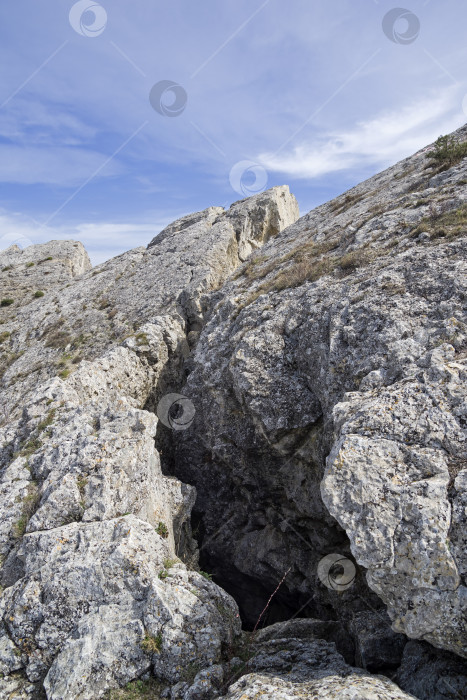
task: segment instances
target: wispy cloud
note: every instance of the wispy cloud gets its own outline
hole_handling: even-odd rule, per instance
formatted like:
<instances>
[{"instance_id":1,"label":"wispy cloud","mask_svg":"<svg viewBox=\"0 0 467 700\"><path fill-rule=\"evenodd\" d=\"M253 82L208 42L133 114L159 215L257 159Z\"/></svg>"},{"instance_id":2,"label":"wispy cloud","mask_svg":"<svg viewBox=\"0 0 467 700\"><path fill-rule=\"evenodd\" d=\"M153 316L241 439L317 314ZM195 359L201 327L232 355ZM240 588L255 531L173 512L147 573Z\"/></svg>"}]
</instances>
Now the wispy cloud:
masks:
<instances>
[{"instance_id":1,"label":"wispy cloud","mask_svg":"<svg viewBox=\"0 0 467 700\"><path fill-rule=\"evenodd\" d=\"M98 264L129 249L147 245L151 239L173 220L176 216L170 213L164 215L154 216L154 221L150 223L126 223L109 221L97 223L82 223L66 226L49 227L42 229L38 223L29 217L16 213L0 210L0 250L15 244L22 248L32 244L42 243L52 240L75 240L83 243L91 258L93 264Z\"/></svg>"},{"instance_id":2,"label":"wispy cloud","mask_svg":"<svg viewBox=\"0 0 467 700\"><path fill-rule=\"evenodd\" d=\"M423 99L397 110L387 111L370 120L357 123L354 128L340 131L322 132L310 141L302 141L286 153L259 153L258 160L270 171L280 172L294 178L315 178L356 168L371 166L385 167L409 155L431 142L440 135L440 131L447 133L462 125L465 121L465 117L459 108L461 99L457 88L450 88L430 99Z\"/></svg>"},{"instance_id":3,"label":"wispy cloud","mask_svg":"<svg viewBox=\"0 0 467 700\"><path fill-rule=\"evenodd\" d=\"M0 182L16 183L24 185L37 184L57 185L64 187L79 185L106 161L107 155L88 149L65 147L26 147L7 144L0 144ZM106 165L104 169L99 173L100 177L115 175L122 171L118 161L114 160Z\"/></svg>"},{"instance_id":4,"label":"wispy cloud","mask_svg":"<svg viewBox=\"0 0 467 700\"><path fill-rule=\"evenodd\" d=\"M304 211L420 147L463 122L462 101L467 85L465 78L467 6L455 0L417 5L421 26L420 37L410 46L395 45L381 31L386 4L345 0L283 4L275 0L238 0L234 3L204 0L201 7L189 0L167 3L138 0L138 11L131 2L102 2L109 19L104 33L90 39L76 33L67 21L71 3L26 1L0 4L0 64L4 66L0 102L8 101L0 112L0 160L1 206L30 215L42 224L53 218L40 234L50 237L89 237L97 258L138 244L147 235L146 222L163 220L170 209L173 216L237 198L228 176L234 164L245 159L263 161L269 172L268 185L289 183ZM177 81L188 93L187 109L176 119L167 119L153 110L148 97L154 83L167 79ZM102 171L101 166L145 121L149 122ZM113 230L109 238L100 225L124 225L133 219L136 226ZM80 219L83 226L95 220L94 234L76 226ZM439 31L449 18L449 32ZM96 236L104 236L100 252ZM57 46L62 49L48 61Z\"/></svg>"}]
</instances>

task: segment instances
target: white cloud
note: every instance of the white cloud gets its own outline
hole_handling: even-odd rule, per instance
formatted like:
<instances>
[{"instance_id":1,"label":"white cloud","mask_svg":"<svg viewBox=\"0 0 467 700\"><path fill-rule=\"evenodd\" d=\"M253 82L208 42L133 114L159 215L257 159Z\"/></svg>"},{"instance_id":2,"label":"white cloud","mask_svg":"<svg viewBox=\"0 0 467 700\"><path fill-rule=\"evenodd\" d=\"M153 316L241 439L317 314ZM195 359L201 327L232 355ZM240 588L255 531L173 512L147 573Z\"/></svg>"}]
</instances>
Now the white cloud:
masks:
<instances>
[{"instance_id":1,"label":"white cloud","mask_svg":"<svg viewBox=\"0 0 467 700\"><path fill-rule=\"evenodd\" d=\"M96 177L111 176L122 172L122 166L114 159L107 163L104 168L100 169L107 160L109 156L95 151L69 147L46 147L42 148L1 144L0 149L0 182L27 184L49 184L63 186L73 186L80 185L97 171Z\"/></svg>"},{"instance_id":2,"label":"white cloud","mask_svg":"<svg viewBox=\"0 0 467 700\"><path fill-rule=\"evenodd\" d=\"M357 123L354 128L345 131L324 133L312 142L302 142L291 151L282 153L263 153L258 156L258 161L271 171L280 172L296 178L314 178L337 172L368 166L385 167L415 152L433 141L442 133L447 133L461 126L467 120L461 109L461 99L457 89L451 88L430 99L424 99L397 110L386 112L370 120Z\"/></svg>"},{"instance_id":3,"label":"white cloud","mask_svg":"<svg viewBox=\"0 0 467 700\"><path fill-rule=\"evenodd\" d=\"M41 228L40 224L33 219L18 214L0 210L0 250L15 244L23 248L33 244L44 243L51 240L74 240L82 242L89 254L94 265L102 262L133 248L147 245L155 235L178 216L170 215L154 216L154 222L130 223L101 222L95 223L82 223L65 227L51 227Z\"/></svg>"}]
</instances>

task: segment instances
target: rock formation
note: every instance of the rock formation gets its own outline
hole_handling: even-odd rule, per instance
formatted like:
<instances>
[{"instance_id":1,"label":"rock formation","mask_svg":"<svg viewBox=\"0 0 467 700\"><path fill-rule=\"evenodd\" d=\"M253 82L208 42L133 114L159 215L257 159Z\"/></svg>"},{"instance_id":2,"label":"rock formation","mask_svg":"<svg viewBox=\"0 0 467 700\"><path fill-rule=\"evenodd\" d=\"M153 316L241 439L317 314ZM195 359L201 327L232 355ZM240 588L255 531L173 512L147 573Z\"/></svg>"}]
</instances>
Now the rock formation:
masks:
<instances>
[{"instance_id":1,"label":"rock formation","mask_svg":"<svg viewBox=\"0 0 467 700\"><path fill-rule=\"evenodd\" d=\"M1 376L0 453L0 698L83 700L142 697L182 700L268 698L455 698L467 695L467 388L467 159L434 160L431 146L299 219L297 202L284 186L223 208L213 207L175 221L149 243L93 268L81 244L63 240L0 252L0 368ZM466 128L453 139L467 140Z\"/></svg>"}]
</instances>

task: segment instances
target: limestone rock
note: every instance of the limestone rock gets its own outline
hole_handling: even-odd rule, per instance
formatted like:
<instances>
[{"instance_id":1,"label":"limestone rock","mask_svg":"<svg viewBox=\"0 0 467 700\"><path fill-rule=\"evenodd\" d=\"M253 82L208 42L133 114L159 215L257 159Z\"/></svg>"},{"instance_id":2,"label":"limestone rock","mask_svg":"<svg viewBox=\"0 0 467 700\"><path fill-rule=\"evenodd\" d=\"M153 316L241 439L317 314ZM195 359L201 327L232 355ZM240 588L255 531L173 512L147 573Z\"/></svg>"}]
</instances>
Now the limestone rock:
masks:
<instances>
[{"instance_id":1,"label":"limestone rock","mask_svg":"<svg viewBox=\"0 0 467 700\"><path fill-rule=\"evenodd\" d=\"M255 700L260 697L269 700L288 700L303 698L315 698L319 700L372 700L376 698L380 700L410 700L414 697L402 691L390 681L382 677L363 677L359 675L351 675L344 678L331 676L322 679L298 684L284 679L258 674L252 674L244 677L233 686L225 697L229 700Z\"/></svg>"},{"instance_id":2,"label":"limestone rock","mask_svg":"<svg viewBox=\"0 0 467 700\"><path fill-rule=\"evenodd\" d=\"M466 655L466 540L465 479L467 434L465 380L467 271L465 215L467 200L466 159L440 174L424 150L306 215L263 246L213 296L212 311L190 359L190 373L183 392L197 408L193 426L176 437L175 475L197 487L196 517L203 523L202 564L214 571L218 581L241 602L244 615L252 626L284 573L291 569L268 613L270 623L305 607L308 616L324 619L336 615L350 626L354 615L386 607L396 632ZM320 580L317 566L332 552L348 560L355 574L341 595ZM455 136L466 141L465 126Z\"/></svg>"},{"instance_id":3,"label":"limestone rock","mask_svg":"<svg viewBox=\"0 0 467 700\"><path fill-rule=\"evenodd\" d=\"M140 685L155 677L171 700L256 697L385 698L427 697L427 677L441 699L448 698L444 676L461 695L466 678L460 657L466 655L467 546L467 355L466 159L444 170L423 150L298 220L298 204L285 186L233 204L227 212L216 206L178 219L143 248L134 249L93 269L80 243L60 242L1 252L0 421L0 697L94 700L135 681ZM179 395L192 414L180 431L174 421ZM248 626L256 629L244 649L239 610ZM455 138L467 140L467 126Z\"/></svg>"},{"instance_id":4,"label":"limestone rock","mask_svg":"<svg viewBox=\"0 0 467 700\"><path fill-rule=\"evenodd\" d=\"M466 549L462 545L465 534L465 512L457 504L466 494L462 487L465 470L452 476L455 460L467 456L465 442L466 432L458 418L459 410L467 400L467 366L465 360L454 361L454 347L444 346L430 355L430 363L415 375L384 389L365 394L354 393L334 408L335 424L339 436L328 458L328 466L322 485L323 499L330 511L346 529L349 535L354 556L367 570L368 583L386 603L395 628L414 638L424 639L438 646L467 655L467 631L465 627L467 612L467 589L463 582L467 569ZM448 491L456 496L454 513Z\"/></svg>"},{"instance_id":5,"label":"limestone rock","mask_svg":"<svg viewBox=\"0 0 467 700\"><path fill-rule=\"evenodd\" d=\"M187 572L182 564L171 567L163 579L159 577L172 553L168 544L152 527L132 515L117 519L91 523L74 523L60 528L25 535L19 555L24 560L24 576L15 584L5 590L0 600L0 610L5 630L0 640L6 636L20 652L21 666L27 670L31 660L35 666L39 658L46 669L50 667L44 683L49 698L101 698L109 688L122 685L140 675L153 664L158 677L178 681L188 663L195 662L208 667L218 660L221 644L239 633L236 607L231 598L196 572ZM2 657L8 673L18 668L18 656L10 661L7 650Z\"/></svg>"},{"instance_id":6,"label":"limestone rock","mask_svg":"<svg viewBox=\"0 0 467 700\"><path fill-rule=\"evenodd\" d=\"M197 547L191 535L190 516L196 495L195 488L163 473L154 440L159 425L155 412L160 395L180 386L189 349L187 337L205 317L204 295L221 283L253 246L259 246L298 217L297 203L284 186L234 205L229 213L218 208L187 217L168 228L148 250L138 248L93 270L81 244L61 242L5 251L2 278L14 295L14 304L4 304L1 343L3 353L2 402L3 413L0 424L0 543L2 592L0 598L0 669L4 691L27 697L43 684L48 698L96 698L150 672L171 684L184 683L192 666L200 670L190 696L201 693L226 646L239 634L240 620L235 602L221 588L181 562L197 565ZM33 300L24 292L34 276L44 293Z\"/></svg>"},{"instance_id":7,"label":"limestone rock","mask_svg":"<svg viewBox=\"0 0 467 700\"><path fill-rule=\"evenodd\" d=\"M266 697L282 700L310 697L323 698L382 698L393 699L413 697L401 691L394 683L380 676L372 676L348 665L336 650L335 645L321 639L314 638L310 628L306 631L304 621L293 621L284 626L275 625L271 630L265 629L261 637L255 638L251 650L251 657L242 670L244 674L229 690L224 697L231 699ZM286 631L287 637L281 638L281 631Z\"/></svg>"},{"instance_id":8,"label":"limestone rock","mask_svg":"<svg viewBox=\"0 0 467 700\"><path fill-rule=\"evenodd\" d=\"M421 700L449 700L453 698L464 698L467 694L467 662L455 655L435 649L425 642L410 641L405 647L401 665L395 679L400 687Z\"/></svg>"},{"instance_id":9,"label":"limestone rock","mask_svg":"<svg viewBox=\"0 0 467 700\"><path fill-rule=\"evenodd\" d=\"M137 248L104 263L92 269L83 247L72 242L54 242L3 252L0 282L2 297L14 299L14 304L0 308L0 321L4 321L0 336L0 384L6 418L20 414L21 406L40 384L63 371L72 372L82 360L94 360L107 350L120 346L130 335L141 341L141 326L163 316L169 325L178 324L183 328L183 343L188 334L200 330L208 304L207 295L222 284L249 251L260 246L298 218L298 204L285 185L233 205L227 212L218 207L180 219L154 239L148 248ZM182 378L176 375L177 363L169 370L181 384ZM40 298L32 298L35 290L47 292Z\"/></svg>"}]
</instances>

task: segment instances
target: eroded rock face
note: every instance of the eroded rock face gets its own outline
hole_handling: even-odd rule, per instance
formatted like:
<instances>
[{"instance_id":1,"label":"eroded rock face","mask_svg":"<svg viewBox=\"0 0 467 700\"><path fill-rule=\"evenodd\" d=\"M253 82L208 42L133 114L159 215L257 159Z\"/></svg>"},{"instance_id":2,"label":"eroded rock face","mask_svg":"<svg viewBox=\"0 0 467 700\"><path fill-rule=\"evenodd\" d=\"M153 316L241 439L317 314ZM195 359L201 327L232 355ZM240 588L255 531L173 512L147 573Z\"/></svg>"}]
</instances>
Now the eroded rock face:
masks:
<instances>
[{"instance_id":1,"label":"eroded rock face","mask_svg":"<svg viewBox=\"0 0 467 700\"><path fill-rule=\"evenodd\" d=\"M438 175L432 170L425 150L299 220L250 259L213 298L213 312L196 346L185 391L198 410L192 427L177 437L176 475L198 488L196 510L205 530L201 555L242 605L252 625L262 606L250 604L255 583L272 589L291 568L279 597L286 613L307 604L307 613L322 618L337 615L352 624L353 614L379 608L364 581L386 606L396 631L466 655L465 482L467 424L465 418L465 356L467 348L467 266L464 216L467 206L466 161ZM356 579L340 596L322 584L317 572L320 559L333 551L352 560ZM245 576L253 583L241 589Z\"/></svg>"},{"instance_id":2,"label":"eroded rock face","mask_svg":"<svg viewBox=\"0 0 467 700\"><path fill-rule=\"evenodd\" d=\"M287 186L278 187L233 205L227 212L217 206L176 222L154 239L148 248L136 248L90 270L90 263L81 243L61 242L31 246L21 252L16 246L1 253L0 282L3 297L13 299L14 304L0 308L0 321L5 321L1 329L0 362L2 405L6 417L19 414L31 393L40 384L61 371L74 369L74 362L95 359L108 349L122 344L127 336L141 334L140 327L158 317L168 316L183 329L183 340L193 342L202 326L209 293L219 287L250 251L260 246L298 218L298 204ZM173 362L166 372L180 385L182 379L177 373L177 362ZM40 299L32 297L36 289L45 293ZM178 363L184 358L180 351ZM41 277L32 282L33 275Z\"/></svg>"},{"instance_id":3,"label":"eroded rock face","mask_svg":"<svg viewBox=\"0 0 467 700\"><path fill-rule=\"evenodd\" d=\"M427 643L414 641L409 641L405 647L401 665L396 676L395 680L400 687L421 700L448 700L452 698L464 698L467 694L467 662L458 656L436 650Z\"/></svg>"},{"instance_id":4,"label":"eroded rock face","mask_svg":"<svg viewBox=\"0 0 467 700\"><path fill-rule=\"evenodd\" d=\"M350 666L336 650L335 644L320 638L319 626L306 624L313 621L296 620L285 624L278 624L264 630L255 640L252 647L252 657L243 670L245 674L232 686L224 697L233 700L264 697L285 700L292 698L346 698L353 699L362 698L405 699L413 697L400 690L393 682L381 676L372 676L364 671ZM331 630L322 629L321 634L327 635Z\"/></svg>"},{"instance_id":5,"label":"eroded rock face","mask_svg":"<svg viewBox=\"0 0 467 700\"><path fill-rule=\"evenodd\" d=\"M44 690L49 699L66 700L105 697L108 691L151 673L168 686L184 684L194 698L192 667L197 669L199 688L240 632L239 610L231 597L197 570L197 547L191 535L190 516L196 495L195 488L163 473L154 440L159 421L152 411L162 393L180 386L185 357L189 354L193 333L204 317L203 297L222 282L252 247L259 246L299 216L296 202L286 188L277 188L248 201L235 204L230 211L208 210L176 223L147 250L136 249L88 273L90 263L81 245L66 242L6 251L3 279L14 302L2 306L3 415L0 427L0 583L0 697L37 698ZM43 272L42 294L31 301L24 288Z\"/></svg>"},{"instance_id":6,"label":"eroded rock face","mask_svg":"<svg viewBox=\"0 0 467 700\"><path fill-rule=\"evenodd\" d=\"M368 583L386 603L395 628L413 638L424 639L438 646L467 656L467 588L465 584L467 569L467 554L464 543L466 529L465 509L457 504L465 498L464 482L467 475L467 469L457 472L457 465L466 453L463 413L467 404L467 364L465 359L456 360L453 346L444 345L419 360L422 367L418 373L385 389L347 395L345 403L337 404L334 410L335 426L338 437L328 458L328 465L322 484L323 499L329 510L345 528L349 535L354 556L367 570Z\"/></svg>"},{"instance_id":7,"label":"eroded rock face","mask_svg":"<svg viewBox=\"0 0 467 700\"><path fill-rule=\"evenodd\" d=\"M3 593L0 599L0 671L8 677L21 670L32 684L44 683L48 698L103 698L109 688L122 686L151 669L168 684L180 681L190 663L208 668L220 659L221 649L238 634L240 622L235 602L213 583L185 567L176 554L191 558L194 552L188 522L195 497L194 488L162 474L154 442L157 420L153 414L135 407L144 403L151 388L151 369L129 348L116 348L94 362L85 362L67 382L57 378L39 389L17 423L13 444L4 449L6 463L12 448L19 452L2 472L3 487L17 497L2 502ZM157 351L148 338L145 353Z\"/></svg>"},{"instance_id":8,"label":"eroded rock face","mask_svg":"<svg viewBox=\"0 0 467 700\"><path fill-rule=\"evenodd\" d=\"M358 675L350 675L344 678L330 674L323 679L300 683L296 683L280 678L257 674L252 674L243 677L233 686L225 698L229 700L255 700L260 697L282 700L313 698L321 700L334 700L338 698L344 700L358 700L362 698L369 700L376 698L380 700L410 700L414 697L402 691L393 683L387 679L380 677L362 677Z\"/></svg>"},{"instance_id":9,"label":"eroded rock face","mask_svg":"<svg viewBox=\"0 0 467 700\"><path fill-rule=\"evenodd\" d=\"M215 206L173 222L145 248L137 248L92 270L81 246L66 242L6 251L1 293L14 301L1 306L2 414L0 424L0 698L92 700L137 679L158 678L161 697L182 700L225 698L396 698L426 697L425 669L443 700L443 674L460 694L466 678L460 657L466 654L467 333L466 162L444 171L430 163L426 149L297 221L298 207L285 186L234 204L227 212ZM184 430L173 430L155 416L161 396L181 391L194 407L194 422ZM234 595L253 634L241 633L239 610ZM192 508L200 550L191 534ZM199 571L198 557L217 583ZM31 298L31 282L45 293Z\"/></svg>"}]
</instances>

